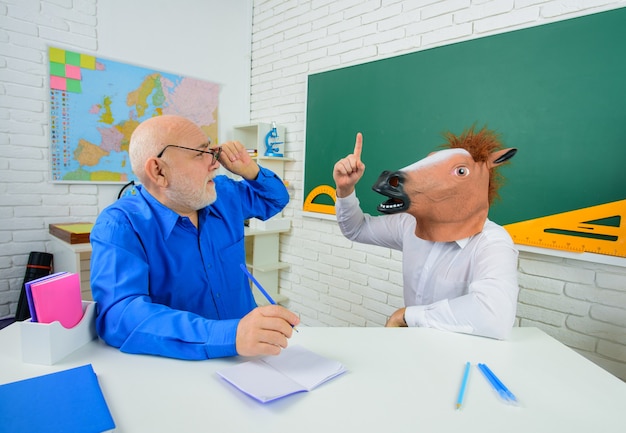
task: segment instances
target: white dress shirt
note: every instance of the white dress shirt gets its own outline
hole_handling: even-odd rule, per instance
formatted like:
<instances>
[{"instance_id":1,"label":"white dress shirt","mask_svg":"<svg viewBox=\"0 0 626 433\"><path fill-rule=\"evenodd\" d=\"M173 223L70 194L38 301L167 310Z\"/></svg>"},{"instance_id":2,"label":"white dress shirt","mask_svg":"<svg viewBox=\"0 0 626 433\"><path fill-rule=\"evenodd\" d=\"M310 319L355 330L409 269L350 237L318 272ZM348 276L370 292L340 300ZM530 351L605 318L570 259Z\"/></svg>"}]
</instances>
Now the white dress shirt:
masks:
<instances>
[{"instance_id":1,"label":"white dress shirt","mask_svg":"<svg viewBox=\"0 0 626 433\"><path fill-rule=\"evenodd\" d=\"M358 199L353 191L350 196L336 199L336 216L342 232L349 240L396 249L403 252L404 301L406 306L405 319L409 326L427 327L503 339L507 338L514 323L519 289L517 281L517 263L518 253L506 229L486 219L483 230L474 236L453 242L436 242L420 239L415 234L416 218L406 213L378 216L371 216L361 211Z\"/></svg>"}]
</instances>

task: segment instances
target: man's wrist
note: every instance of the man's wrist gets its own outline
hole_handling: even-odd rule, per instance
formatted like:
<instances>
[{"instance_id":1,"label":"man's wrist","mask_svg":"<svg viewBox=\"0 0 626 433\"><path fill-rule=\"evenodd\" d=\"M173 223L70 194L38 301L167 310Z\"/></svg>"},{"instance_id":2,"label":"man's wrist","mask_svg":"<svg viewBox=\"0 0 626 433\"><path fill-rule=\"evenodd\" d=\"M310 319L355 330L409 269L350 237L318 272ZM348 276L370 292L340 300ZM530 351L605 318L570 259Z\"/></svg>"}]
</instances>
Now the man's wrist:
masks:
<instances>
[{"instance_id":1,"label":"man's wrist","mask_svg":"<svg viewBox=\"0 0 626 433\"><path fill-rule=\"evenodd\" d=\"M257 169L252 171L253 175L249 175L241 176L245 179L249 181L253 181L257 180L260 172L261 171L259 166L255 164L255 168Z\"/></svg>"},{"instance_id":2,"label":"man's wrist","mask_svg":"<svg viewBox=\"0 0 626 433\"><path fill-rule=\"evenodd\" d=\"M336 196L339 198L343 198L347 197L353 193L355 189L353 185L352 187L344 188L337 187L336 190Z\"/></svg>"}]
</instances>

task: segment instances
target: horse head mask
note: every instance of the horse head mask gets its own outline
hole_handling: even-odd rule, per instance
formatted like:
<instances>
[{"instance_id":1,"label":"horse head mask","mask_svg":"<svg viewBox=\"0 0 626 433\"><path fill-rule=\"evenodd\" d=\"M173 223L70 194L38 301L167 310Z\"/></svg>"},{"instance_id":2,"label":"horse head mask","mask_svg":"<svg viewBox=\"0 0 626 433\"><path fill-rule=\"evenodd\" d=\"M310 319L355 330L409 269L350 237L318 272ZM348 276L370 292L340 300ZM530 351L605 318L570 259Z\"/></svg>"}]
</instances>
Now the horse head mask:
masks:
<instances>
[{"instance_id":1,"label":"horse head mask","mask_svg":"<svg viewBox=\"0 0 626 433\"><path fill-rule=\"evenodd\" d=\"M501 179L495 168L514 156L517 150L513 148L503 149L495 133L484 128L477 132L472 127L459 136L449 133L445 134L448 148L432 153L425 158L395 172L383 171L373 187L374 191L390 198L377 207L380 212L388 214L407 212L416 218L416 236L426 240L444 242L459 240L481 232L488 215L489 207L496 197Z\"/></svg>"}]
</instances>

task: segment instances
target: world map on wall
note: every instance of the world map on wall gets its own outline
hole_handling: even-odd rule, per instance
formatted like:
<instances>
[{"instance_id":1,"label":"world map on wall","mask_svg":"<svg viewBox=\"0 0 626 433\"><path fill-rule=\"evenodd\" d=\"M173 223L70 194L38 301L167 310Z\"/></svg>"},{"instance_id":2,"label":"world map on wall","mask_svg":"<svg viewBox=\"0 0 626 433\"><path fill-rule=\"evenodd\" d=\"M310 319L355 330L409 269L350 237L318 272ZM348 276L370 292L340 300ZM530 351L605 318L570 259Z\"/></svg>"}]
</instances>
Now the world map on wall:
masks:
<instances>
[{"instance_id":1,"label":"world map on wall","mask_svg":"<svg viewBox=\"0 0 626 433\"><path fill-rule=\"evenodd\" d=\"M130 136L139 123L149 118L165 114L173 114L183 116L195 122L213 142L217 142L219 85L215 83L153 70L49 46L50 95L51 181L82 182L128 182L137 180L131 169L128 151Z\"/></svg>"}]
</instances>

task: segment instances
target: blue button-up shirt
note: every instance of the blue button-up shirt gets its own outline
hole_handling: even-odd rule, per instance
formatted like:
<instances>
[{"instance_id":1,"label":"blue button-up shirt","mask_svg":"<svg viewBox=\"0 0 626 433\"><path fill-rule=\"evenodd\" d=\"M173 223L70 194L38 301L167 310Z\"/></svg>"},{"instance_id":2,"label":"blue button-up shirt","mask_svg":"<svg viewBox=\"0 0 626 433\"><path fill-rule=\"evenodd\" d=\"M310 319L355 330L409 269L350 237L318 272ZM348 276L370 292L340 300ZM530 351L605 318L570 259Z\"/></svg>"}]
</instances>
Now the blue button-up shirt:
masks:
<instances>
[{"instance_id":1,"label":"blue button-up shirt","mask_svg":"<svg viewBox=\"0 0 626 433\"><path fill-rule=\"evenodd\" d=\"M92 246L91 267L91 289L98 308L96 327L99 336L109 344L129 353L151 354L184 359L202 359L236 355L235 338L239 320L256 306L246 276L241 272L240 264L245 262L244 235L244 220L252 217L266 219L276 214L288 203L289 197L283 182L271 171L262 168L255 181L235 181L221 174L214 179L218 198L212 205L198 211L198 229L186 217L182 217L160 203L139 185L137 195L118 200L99 215L90 236Z\"/></svg>"}]
</instances>

